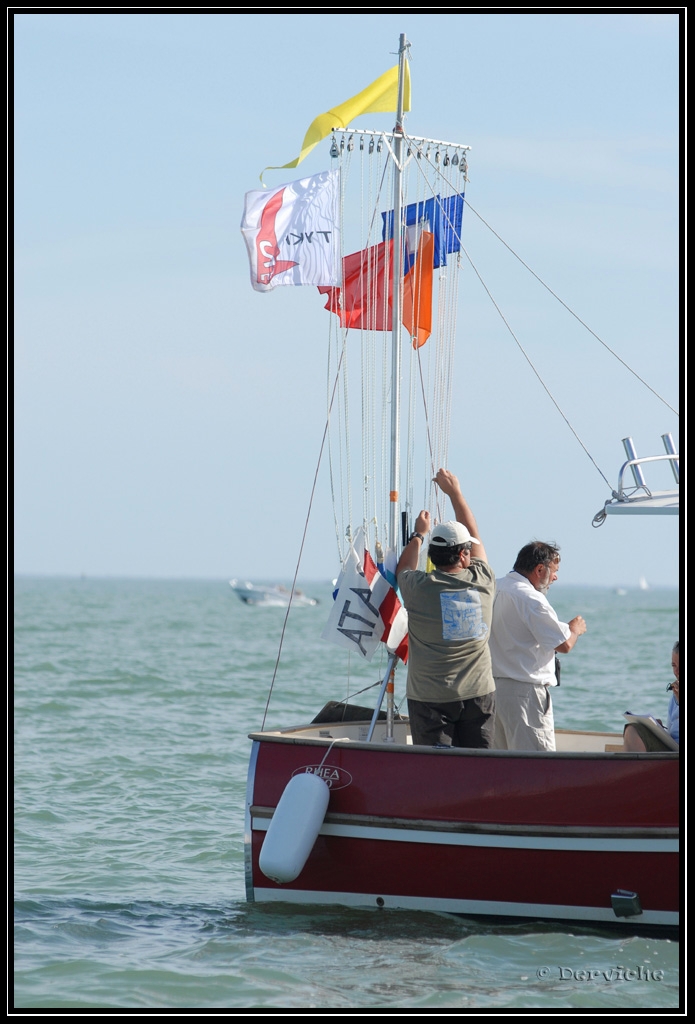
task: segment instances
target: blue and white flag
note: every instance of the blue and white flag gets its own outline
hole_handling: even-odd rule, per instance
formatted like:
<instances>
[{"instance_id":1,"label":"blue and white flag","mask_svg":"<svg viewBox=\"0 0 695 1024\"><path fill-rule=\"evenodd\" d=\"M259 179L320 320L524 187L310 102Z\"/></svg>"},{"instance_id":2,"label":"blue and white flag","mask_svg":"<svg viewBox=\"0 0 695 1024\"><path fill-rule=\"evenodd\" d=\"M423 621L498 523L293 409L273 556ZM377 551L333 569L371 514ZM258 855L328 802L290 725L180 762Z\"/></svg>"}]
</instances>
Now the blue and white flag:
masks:
<instances>
[{"instance_id":1,"label":"blue and white flag","mask_svg":"<svg viewBox=\"0 0 695 1024\"><path fill-rule=\"evenodd\" d=\"M432 232L434 236L434 268L447 265L447 254L460 251L464 196L462 192L443 198L438 195L426 200L406 206L403 212L403 222L405 226L405 258L404 273L409 270L414 260L417 247L418 231L424 230ZM385 240L393 237L393 210L382 214L383 225L382 238Z\"/></svg>"}]
</instances>

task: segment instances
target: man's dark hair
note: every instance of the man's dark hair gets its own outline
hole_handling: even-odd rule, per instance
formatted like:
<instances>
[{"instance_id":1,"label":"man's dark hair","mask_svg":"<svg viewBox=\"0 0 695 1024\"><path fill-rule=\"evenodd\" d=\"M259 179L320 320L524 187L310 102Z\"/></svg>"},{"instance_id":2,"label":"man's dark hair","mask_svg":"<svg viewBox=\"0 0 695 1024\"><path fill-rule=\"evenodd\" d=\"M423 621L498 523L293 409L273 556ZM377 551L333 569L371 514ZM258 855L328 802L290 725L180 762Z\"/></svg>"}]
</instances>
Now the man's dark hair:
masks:
<instances>
[{"instance_id":1,"label":"man's dark hair","mask_svg":"<svg viewBox=\"0 0 695 1024\"><path fill-rule=\"evenodd\" d=\"M455 564L458 560L465 545L461 544L453 546L441 546L430 544L428 550L428 557L436 567L446 568Z\"/></svg>"},{"instance_id":2,"label":"man's dark hair","mask_svg":"<svg viewBox=\"0 0 695 1024\"><path fill-rule=\"evenodd\" d=\"M518 553L513 570L525 574L533 571L538 564L548 565L559 560L559 548L556 544L534 541L524 546Z\"/></svg>"}]
</instances>

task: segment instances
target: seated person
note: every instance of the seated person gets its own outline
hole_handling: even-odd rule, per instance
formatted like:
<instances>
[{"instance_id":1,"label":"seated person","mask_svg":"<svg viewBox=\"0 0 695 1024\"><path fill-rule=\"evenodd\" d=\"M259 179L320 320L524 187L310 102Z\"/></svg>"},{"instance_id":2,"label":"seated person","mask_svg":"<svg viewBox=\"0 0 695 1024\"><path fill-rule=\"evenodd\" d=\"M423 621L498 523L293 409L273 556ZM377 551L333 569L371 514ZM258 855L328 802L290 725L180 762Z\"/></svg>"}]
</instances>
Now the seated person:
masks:
<instances>
[{"instance_id":1,"label":"seated person","mask_svg":"<svg viewBox=\"0 0 695 1024\"><path fill-rule=\"evenodd\" d=\"M623 750L630 752L662 751L672 749L644 724L640 723L630 723L625 726L623 737ZM675 680L669 685L668 690L672 691L667 714L667 722L665 729L676 742L680 744L679 713L679 641L676 641L672 649L672 668Z\"/></svg>"}]
</instances>

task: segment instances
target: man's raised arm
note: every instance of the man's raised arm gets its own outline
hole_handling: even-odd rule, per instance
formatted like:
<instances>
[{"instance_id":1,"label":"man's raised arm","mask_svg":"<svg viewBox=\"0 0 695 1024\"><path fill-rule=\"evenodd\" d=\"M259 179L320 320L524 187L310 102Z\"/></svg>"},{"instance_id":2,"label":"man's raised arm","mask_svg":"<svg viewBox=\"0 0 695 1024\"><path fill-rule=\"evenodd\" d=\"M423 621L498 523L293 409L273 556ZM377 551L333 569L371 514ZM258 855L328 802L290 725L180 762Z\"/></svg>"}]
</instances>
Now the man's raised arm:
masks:
<instances>
[{"instance_id":1,"label":"man's raised arm","mask_svg":"<svg viewBox=\"0 0 695 1024\"><path fill-rule=\"evenodd\" d=\"M433 479L442 491L450 498L457 521L463 524L468 530L471 535L481 540L481 544L474 544L471 554L475 557L487 562L487 558L485 550L475 518L466 500L462 494L458 478L448 470L440 468Z\"/></svg>"}]
</instances>

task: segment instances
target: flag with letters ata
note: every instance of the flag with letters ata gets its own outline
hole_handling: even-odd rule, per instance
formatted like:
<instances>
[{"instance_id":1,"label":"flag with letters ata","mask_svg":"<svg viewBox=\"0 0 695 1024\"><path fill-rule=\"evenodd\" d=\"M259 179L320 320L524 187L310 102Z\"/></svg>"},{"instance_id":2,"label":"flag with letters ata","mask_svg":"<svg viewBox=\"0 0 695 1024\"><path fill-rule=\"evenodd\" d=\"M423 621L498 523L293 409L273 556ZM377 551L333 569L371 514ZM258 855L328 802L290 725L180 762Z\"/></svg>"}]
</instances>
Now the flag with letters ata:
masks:
<instances>
[{"instance_id":1,"label":"flag with letters ata","mask_svg":"<svg viewBox=\"0 0 695 1024\"><path fill-rule=\"evenodd\" d=\"M271 189L256 190L246 193L241 229L248 251L252 287L258 291L265 292L282 285L305 285L320 286L340 284L339 193L338 171L326 171Z\"/></svg>"},{"instance_id":2,"label":"flag with letters ata","mask_svg":"<svg viewBox=\"0 0 695 1024\"><path fill-rule=\"evenodd\" d=\"M408 655L407 615L394 588L378 568L365 546L363 531L359 529L343 563L328 622L322 634L322 639L335 643L371 660L380 643L385 642L390 653L396 653L405 663Z\"/></svg>"}]
</instances>

